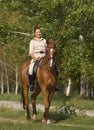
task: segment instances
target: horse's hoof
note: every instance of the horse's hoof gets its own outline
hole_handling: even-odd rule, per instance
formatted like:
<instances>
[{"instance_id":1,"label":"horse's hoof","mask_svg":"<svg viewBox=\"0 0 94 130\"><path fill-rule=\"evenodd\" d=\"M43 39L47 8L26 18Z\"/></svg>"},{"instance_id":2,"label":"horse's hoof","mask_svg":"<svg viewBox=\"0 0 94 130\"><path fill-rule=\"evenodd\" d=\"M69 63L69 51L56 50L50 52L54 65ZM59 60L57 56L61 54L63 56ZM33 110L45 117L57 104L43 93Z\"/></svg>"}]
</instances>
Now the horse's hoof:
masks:
<instances>
[{"instance_id":1,"label":"horse's hoof","mask_svg":"<svg viewBox=\"0 0 94 130\"><path fill-rule=\"evenodd\" d=\"M34 122L35 121L37 120L37 115L35 113L32 118Z\"/></svg>"},{"instance_id":2,"label":"horse's hoof","mask_svg":"<svg viewBox=\"0 0 94 130\"><path fill-rule=\"evenodd\" d=\"M48 125L51 124L51 121L48 119L46 122Z\"/></svg>"},{"instance_id":3,"label":"horse's hoof","mask_svg":"<svg viewBox=\"0 0 94 130\"><path fill-rule=\"evenodd\" d=\"M46 123L45 124L47 123L46 120L46 119L42 119L42 123Z\"/></svg>"},{"instance_id":4,"label":"horse's hoof","mask_svg":"<svg viewBox=\"0 0 94 130\"><path fill-rule=\"evenodd\" d=\"M44 119L42 119L42 123L44 123L48 125L52 123L51 122L49 119L47 121L44 117Z\"/></svg>"},{"instance_id":5,"label":"horse's hoof","mask_svg":"<svg viewBox=\"0 0 94 130\"><path fill-rule=\"evenodd\" d=\"M31 121L31 118L27 118L27 121Z\"/></svg>"}]
</instances>

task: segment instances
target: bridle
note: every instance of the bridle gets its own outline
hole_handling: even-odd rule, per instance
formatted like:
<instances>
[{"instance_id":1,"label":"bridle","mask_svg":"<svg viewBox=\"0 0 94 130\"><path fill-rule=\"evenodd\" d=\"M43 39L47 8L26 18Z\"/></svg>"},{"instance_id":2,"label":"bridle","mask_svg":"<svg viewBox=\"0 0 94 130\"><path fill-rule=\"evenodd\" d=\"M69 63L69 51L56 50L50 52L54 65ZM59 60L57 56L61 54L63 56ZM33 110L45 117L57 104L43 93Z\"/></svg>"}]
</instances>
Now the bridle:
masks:
<instances>
[{"instance_id":1,"label":"bridle","mask_svg":"<svg viewBox=\"0 0 94 130\"><path fill-rule=\"evenodd\" d=\"M52 53L53 54L54 49L56 49L56 46L53 47L52 46L48 46L46 47L46 56L47 56L47 59L50 67L52 67L55 63L54 61L55 61L55 57L53 57ZM47 48L49 49L49 52L47 52ZM50 54L51 54L51 55ZM50 55L50 56L49 56Z\"/></svg>"},{"instance_id":2,"label":"bridle","mask_svg":"<svg viewBox=\"0 0 94 130\"><path fill-rule=\"evenodd\" d=\"M48 46L46 48L46 55L44 56L46 59L46 61L42 64L38 66L41 67L48 64L51 68L52 67L55 65L55 57L49 57L49 51L48 53L47 48L51 50L52 49L56 49L56 47ZM43 59L42 57L41 59ZM49 61L50 61L50 62L49 63Z\"/></svg>"}]
</instances>

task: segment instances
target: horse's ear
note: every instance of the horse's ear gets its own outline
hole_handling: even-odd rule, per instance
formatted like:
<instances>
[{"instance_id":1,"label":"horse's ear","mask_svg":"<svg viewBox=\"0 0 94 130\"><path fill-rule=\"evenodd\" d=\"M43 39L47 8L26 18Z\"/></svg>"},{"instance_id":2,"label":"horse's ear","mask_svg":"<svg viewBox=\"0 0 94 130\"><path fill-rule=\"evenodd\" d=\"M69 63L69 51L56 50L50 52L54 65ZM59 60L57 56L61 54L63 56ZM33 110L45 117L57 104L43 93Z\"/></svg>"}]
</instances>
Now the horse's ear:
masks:
<instances>
[{"instance_id":1,"label":"horse's ear","mask_svg":"<svg viewBox=\"0 0 94 130\"><path fill-rule=\"evenodd\" d=\"M46 43L49 44L49 39L48 40L47 38Z\"/></svg>"},{"instance_id":2,"label":"horse's ear","mask_svg":"<svg viewBox=\"0 0 94 130\"><path fill-rule=\"evenodd\" d=\"M59 40L52 41L48 39L46 41L47 45L48 44L52 42L55 44L57 44Z\"/></svg>"}]
</instances>

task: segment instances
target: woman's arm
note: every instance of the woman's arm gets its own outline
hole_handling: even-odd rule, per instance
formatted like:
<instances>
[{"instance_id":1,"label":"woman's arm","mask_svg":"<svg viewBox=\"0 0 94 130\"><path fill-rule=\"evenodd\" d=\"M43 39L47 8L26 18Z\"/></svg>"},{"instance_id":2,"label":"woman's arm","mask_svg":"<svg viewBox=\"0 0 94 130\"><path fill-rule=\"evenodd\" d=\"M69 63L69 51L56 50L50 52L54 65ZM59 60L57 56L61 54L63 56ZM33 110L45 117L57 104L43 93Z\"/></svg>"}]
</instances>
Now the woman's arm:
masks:
<instances>
[{"instance_id":1,"label":"woman's arm","mask_svg":"<svg viewBox=\"0 0 94 130\"><path fill-rule=\"evenodd\" d=\"M33 55L35 54L30 54L31 58L35 61L36 61L40 58L39 57L37 58Z\"/></svg>"}]
</instances>

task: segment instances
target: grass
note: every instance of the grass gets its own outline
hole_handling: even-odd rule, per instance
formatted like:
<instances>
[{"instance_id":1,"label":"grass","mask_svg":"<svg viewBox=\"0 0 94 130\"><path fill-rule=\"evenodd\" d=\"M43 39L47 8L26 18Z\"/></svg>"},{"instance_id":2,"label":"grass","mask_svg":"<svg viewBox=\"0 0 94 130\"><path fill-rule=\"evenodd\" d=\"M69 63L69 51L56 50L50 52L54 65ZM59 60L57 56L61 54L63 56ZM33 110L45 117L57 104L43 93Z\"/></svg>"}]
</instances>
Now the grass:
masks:
<instances>
[{"instance_id":1,"label":"grass","mask_svg":"<svg viewBox=\"0 0 94 130\"><path fill-rule=\"evenodd\" d=\"M74 94L68 97L67 97L61 93L56 93L54 96L51 104L53 105L51 106L57 106L55 107L60 106L62 106L66 104L66 105L70 105L76 108L75 109L79 108L82 109L90 110L94 110L94 100L86 99L81 99L78 94ZM42 95L39 95L37 99L37 103L39 103L43 104L43 100Z\"/></svg>"},{"instance_id":2,"label":"grass","mask_svg":"<svg viewBox=\"0 0 94 130\"><path fill-rule=\"evenodd\" d=\"M23 110L18 110L20 111L12 109L3 107L1 107L0 110L0 117L13 119L22 120L20 119L25 120L26 119L25 116L25 111Z\"/></svg>"},{"instance_id":3,"label":"grass","mask_svg":"<svg viewBox=\"0 0 94 130\"><path fill-rule=\"evenodd\" d=\"M85 127L81 127L77 126L79 127L75 126L64 126L50 125L44 125L40 123L41 124L37 123L26 123L22 124L16 123L9 123L3 122L5 123L0 123L0 130L7 130L5 129L10 130L76 130L74 129L79 130L93 130L94 128Z\"/></svg>"},{"instance_id":4,"label":"grass","mask_svg":"<svg viewBox=\"0 0 94 130\"><path fill-rule=\"evenodd\" d=\"M77 125L90 127L93 126L94 128L94 117L90 117L84 116L85 117L81 116L73 116L69 118L68 118L65 120L60 121L58 124L70 124Z\"/></svg>"},{"instance_id":5,"label":"grass","mask_svg":"<svg viewBox=\"0 0 94 130\"><path fill-rule=\"evenodd\" d=\"M61 113L58 113L52 109L51 110L50 112L52 124L50 125L46 125L41 123L42 116L43 114L42 112L38 110L38 121L36 123L31 121L29 122L26 121L25 112L24 110L16 110L8 108L2 107L0 109L0 118L4 118L2 119L0 119L0 130L34 130L54 130L76 130L93 130L94 128L94 117L89 117L83 116L85 117L73 116L65 118L64 117ZM94 109L94 101L92 100L80 99L78 94L77 96L76 94L69 97L67 97L61 94L62 93L57 94L56 92L52 101L52 106L56 106L54 107L65 105L63 104L68 104L74 106L75 108L79 107L80 108L90 109ZM21 95L20 94L16 95L12 94L6 95L8 94L3 94L5 95L0 95L0 100L18 101L22 100L21 99ZM43 99L41 94L40 94L37 99L37 103L43 104ZM30 98L30 93L29 96ZM7 120L2 120L5 119ZM9 119L11 120L8 120ZM22 121L24 122L21 122Z\"/></svg>"},{"instance_id":6,"label":"grass","mask_svg":"<svg viewBox=\"0 0 94 130\"><path fill-rule=\"evenodd\" d=\"M0 108L0 130L76 130L74 129L79 130L93 130L94 128L94 117L85 117L73 116L69 118L65 119L67 120L62 120L63 118L60 120L59 120L56 122L57 119L59 119L59 115L58 114L56 119L56 115L55 115L51 113L52 124L50 125L46 125L42 123L41 122L42 114L40 111L38 114L38 119L36 123L32 121L26 121L25 115L23 110L16 110L5 108L1 107L3 108ZM2 116L2 120L1 118ZM7 120L4 120L5 119Z\"/></svg>"},{"instance_id":7,"label":"grass","mask_svg":"<svg viewBox=\"0 0 94 130\"><path fill-rule=\"evenodd\" d=\"M0 95L0 100L4 100L13 101L20 101L21 99L21 94L19 94L17 95L12 93L8 94L4 93L3 95Z\"/></svg>"},{"instance_id":8,"label":"grass","mask_svg":"<svg viewBox=\"0 0 94 130\"><path fill-rule=\"evenodd\" d=\"M80 108L81 109L94 110L94 101L93 100L85 99L81 99L78 94L74 94L68 97L67 97L61 93L56 93L53 98L52 102L52 106L57 106L55 107L60 106L66 105L64 104L70 105L74 107L76 108L74 109ZM0 100L4 100L15 101L21 101L21 94L16 95L11 93L8 95L9 94L0 95ZM41 94L37 97L37 104L43 104L43 98ZM30 93L29 95L29 101L30 99Z\"/></svg>"}]
</instances>

